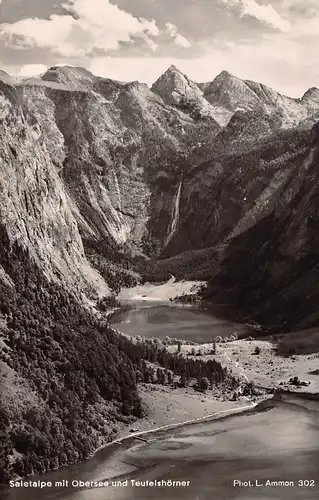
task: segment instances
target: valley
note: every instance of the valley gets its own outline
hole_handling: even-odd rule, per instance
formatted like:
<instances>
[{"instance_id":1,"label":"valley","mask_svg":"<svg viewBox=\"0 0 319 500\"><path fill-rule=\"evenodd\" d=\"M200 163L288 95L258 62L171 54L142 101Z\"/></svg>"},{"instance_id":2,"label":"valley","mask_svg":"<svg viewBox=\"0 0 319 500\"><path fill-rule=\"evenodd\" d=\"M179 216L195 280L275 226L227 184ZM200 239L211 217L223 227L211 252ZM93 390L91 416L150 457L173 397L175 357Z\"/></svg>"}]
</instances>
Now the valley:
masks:
<instances>
[{"instance_id":1,"label":"valley","mask_svg":"<svg viewBox=\"0 0 319 500\"><path fill-rule=\"evenodd\" d=\"M318 151L319 89L312 88L299 98L289 98L260 83L241 79L224 70L211 82L197 83L172 65L150 86L136 81L125 82L99 77L80 67L54 66L38 77L19 79L0 73L0 390L0 483L17 476L42 475L70 466L70 472L92 467L85 462L100 448L135 429L145 431L267 401L272 390L318 393L318 238ZM155 470L144 457L160 458L160 450L145 450L140 469L142 475ZM289 383L296 376L308 386ZM284 418L273 425L285 428ZM277 416L276 403L268 408ZM123 308L111 316L119 302ZM305 452L309 459L313 451L310 446ZM305 425L311 418L305 409ZM296 426L295 406L291 415ZM214 337L224 337L214 345Z\"/></svg>"}]
</instances>

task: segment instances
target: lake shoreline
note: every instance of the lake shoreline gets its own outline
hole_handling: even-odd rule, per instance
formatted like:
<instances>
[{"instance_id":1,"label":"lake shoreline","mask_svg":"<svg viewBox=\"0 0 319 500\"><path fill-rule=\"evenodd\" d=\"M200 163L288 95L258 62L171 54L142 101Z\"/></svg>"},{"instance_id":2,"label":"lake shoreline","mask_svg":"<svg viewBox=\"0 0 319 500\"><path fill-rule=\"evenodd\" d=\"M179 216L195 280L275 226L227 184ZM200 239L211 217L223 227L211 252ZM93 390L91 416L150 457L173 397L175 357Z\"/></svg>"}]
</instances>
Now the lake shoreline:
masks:
<instances>
[{"instance_id":1,"label":"lake shoreline","mask_svg":"<svg viewBox=\"0 0 319 500\"><path fill-rule=\"evenodd\" d=\"M271 397L268 393L280 390L298 395L303 390L309 394L316 394L319 390L319 377L307 375L319 360L317 355L307 356L295 356L292 360L276 356L274 343L263 340L253 340L249 341L241 339L235 341L217 344L217 356L204 355L200 358L204 360L216 359L243 382L251 381L263 390L263 394L255 397L257 404L263 400L267 401ZM220 411L230 411L234 404L247 405L249 401L241 399L235 403L230 400L231 394L220 394L218 398L207 391L206 395L187 389L174 389L168 388L164 390L159 386L149 387L140 387L140 394L150 411L149 416L123 428L116 439L130 438L132 429L142 434L166 425L182 425L187 420L206 419L208 414L213 414ZM152 305L166 305L182 307L182 305L171 303L176 297L185 294L196 294L204 283L189 281L176 281L173 276L168 282L160 284L152 284L148 283L127 289L122 289L118 298L125 306L131 303L144 305L147 301ZM310 379L309 388L302 387L298 388L289 386L289 379L297 374L304 380L306 376ZM188 357L193 346L183 343L181 350ZM211 350L212 344L197 343L196 347L207 351ZM177 345L171 345L167 347L172 353L177 349ZM256 348L260 349L260 355L253 355ZM117 332L121 328L117 324ZM164 414L163 408L168 411Z\"/></svg>"},{"instance_id":2,"label":"lake shoreline","mask_svg":"<svg viewBox=\"0 0 319 500\"><path fill-rule=\"evenodd\" d=\"M115 440L99 447L95 453L107 446L124 439L130 439L134 434L141 436L165 427L170 428L186 425L186 422L204 421L211 416L224 412L238 412L241 408L246 408L249 403L246 398L235 402L230 400L232 394L221 394L217 397L208 391L204 394L189 388L184 389L180 388L176 389L149 384L139 384L139 391L142 399L150 411L146 418L139 419L129 425L125 425L119 432ZM179 308L198 309L195 304L178 304L173 301L177 296L188 295L195 295L205 283L201 281L177 281L173 275L166 283L157 284L153 283L147 283L130 288L123 288L116 298L124 307L139 304L146 306L167 306ZM108 316L109 321L116 314L117 310L111 310ZM118 326L114 329L117 333L130 336L127 332L122 332ZM198 341L190 344L199 345ZM256 403L251 402L251 408ZM261 402L262 398L258 397Z\"/></svg>"},{"instance_id":3,"label":"lake shoreline","mask_svg":"<svg viewBox=\"0 0 319 500\"><path fill-rule=\"evenodd\" d=\"M194 418L187 420L174 423L170 423L156 427L146 428L143 430L127 433L126 428L121 432L119 437L104 445L99 446L92 455L91 458L101 451L115 444L121 444L127 441L148 435L152 435L162 431L168 431L181 428L181 427L196 424L205 423L219 418L230 417L233 415L241 415L255 408L261 403L265 402L272 398L267 398L265 399L261 399L256 403L251 403L250 405L240 406L237 408L233 406L235 402L232 402L232 407L225 409L217 410L213 413Z\"/></svg>"},{"instance_id":4,"label":"lake shoreline","mask_svg":"<svg viewBox=\"0 0 319 500\"><path fill-rule=\"evenodd\" d=\"M218 420L235 416L243 416L247 413L250 414L252 410L259 412L277 405L278 401L291 403L293 401L303 404L304 401L319 403L319 393L299 392L281 389L274 394L261 397L260 396L256 402L251 402L250 404L234 407L234 402L228 401L233 404L231 407L224 409L220 409L210 414L195 418L183 421L150 428L126 434L124 431L121 436L120 436L111 442L97 448L92 456L112 445L125 443L127 441L136 439L144 436L156 434L163 431L168 432L175 429L178 429L192 425L204 423L210 423L211 421Z\"/></svg>"}]
</instances>

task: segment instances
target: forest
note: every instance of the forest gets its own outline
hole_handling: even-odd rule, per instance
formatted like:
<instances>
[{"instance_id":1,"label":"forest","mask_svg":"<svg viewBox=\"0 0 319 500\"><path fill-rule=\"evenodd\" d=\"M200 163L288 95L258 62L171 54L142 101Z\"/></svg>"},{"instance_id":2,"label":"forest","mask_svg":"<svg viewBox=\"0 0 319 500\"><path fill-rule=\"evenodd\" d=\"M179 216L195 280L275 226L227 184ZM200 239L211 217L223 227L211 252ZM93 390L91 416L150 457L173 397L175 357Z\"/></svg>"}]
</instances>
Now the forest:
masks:
<instances>
[{"instance_id":1,"label":"forest","mask_svg":"<svg viewBox=\"0 0 319 500\"><path fill-rule=\"evenodd\" d=\"M15 401L1 399L0 412L0 482L6 482L14 474L21 476L40 473L84 460L102 443L114 439L120 423L129 423L145 414L145 410L137 390L137 383L176 384L176 376L180 385L185 385L188 380L207 378L211 386L222 383L236 387L236 380L216 361L205 362L198 359L191 359L170 353L158 342L133 341L112 330L107 321L82 305L79 300L61 286L47 280L31 259L27 252L16 243L11 244L5 229L0 226L0 261L5 272L12 280L14 287L0 280L0 315L6 326L1 328L0 337L4 346L0 352L0 363L5 364L19 377L26 389L34 394L34 403L15 408ZM12 453L18 457L16 461L9 460ZM1 386L6 375L3 371L0 381Z\"/></svg>"}]
</instances>

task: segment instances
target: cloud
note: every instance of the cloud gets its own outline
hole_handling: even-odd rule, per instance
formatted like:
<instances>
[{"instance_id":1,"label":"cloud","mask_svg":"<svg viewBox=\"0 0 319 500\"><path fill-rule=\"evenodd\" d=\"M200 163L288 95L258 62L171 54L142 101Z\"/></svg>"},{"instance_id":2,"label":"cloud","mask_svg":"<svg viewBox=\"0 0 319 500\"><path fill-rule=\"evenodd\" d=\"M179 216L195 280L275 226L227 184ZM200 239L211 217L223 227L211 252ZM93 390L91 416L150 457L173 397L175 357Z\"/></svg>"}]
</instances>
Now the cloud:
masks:
<instances>
[{"instance_id":1,"label":"cloud","mask_svg":"<svg viewBox=\"0 0 319 500\"><path fill-rule=\"evenodd\" d=\"M61 5L64 10L64 14L52 14L47 18L25 18L11 24L5 23L1 25L0 37L6 40L7 44L19 48L46 48L52 50L56 55L64 57L87 57L95 51L106 52L119 49L123 43L133 43L137 41L141 41L155 53L158 46L156 40L162 35L169 35L171 41L180 47L188 48L191 44L186 38L179 34L177 26L168 23L164 30L160 30L153 19L149 20L142 17L136 17L106 0L69 0Z\"/></svg>"},{"instance_id":2,"label":"cloud","mask_svg":"<svg viewBox=\"0 0 319 500\"><path fill-rule=\"evenodd\" d=\"M191 47L191 43L183 36L178 32L178 27L172 23L168 22L165 26L165 31L173 40L176 45L182 48L187 48Z\"/></svg>"},{"instance_id":3,"label":"cloud","mask_svg":"<svg viewBox=\"0 0 319 500\"><path fill-rule=\"evenodd\" d=\"M256 0L220 0L220 2L229 7L237 9L239 13L240 17L249 16L258 20L270 26L275 29L285 33L291 29L291 25L289 21L281 16L274 8L271 4L264 5L260 5Z\"/></svg>"},{"instance_id":4,"label":"cloud","mask_svg":"<svg viewBox=\"0 0 319 500\"><path fill-rule=\"evenodd\" d=\"M69 13L62 15L52 14L49 19L31 18L23 19L12 24L7 23L1 25L1 36L6 38L7 43L19 47L36 47L52 49L57 54L64 57L73 57L89 55L95 49L102 51L119 48L119 42L130 42L134 36L140 37L154 49L154 40L159 34L159 30L154 20L147 20L143 18L137 18L109 2L109 0L70 0L62 5Z\"/></svg>"},{"instance_id":5,"label":"cloud","mask_svg":"<svg viewBox=\"0 0 319 500\"><path fill-rule=\"evenodd\" d=\"M41 74L46 72L48 67L42 64L29 64L21 67L19 73L15 76L25 77L29 77L37 75L41 75Z\"/></svg>"}]
</instances>

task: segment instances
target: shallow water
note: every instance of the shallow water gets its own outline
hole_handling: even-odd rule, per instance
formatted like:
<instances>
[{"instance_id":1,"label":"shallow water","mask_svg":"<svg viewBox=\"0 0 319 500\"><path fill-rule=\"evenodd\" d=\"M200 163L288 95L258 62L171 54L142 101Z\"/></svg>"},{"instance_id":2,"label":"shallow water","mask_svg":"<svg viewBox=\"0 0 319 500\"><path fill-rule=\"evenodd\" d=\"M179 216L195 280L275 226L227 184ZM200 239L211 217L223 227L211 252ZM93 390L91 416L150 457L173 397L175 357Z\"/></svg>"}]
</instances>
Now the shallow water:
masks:
<instances>
[{"instance_id":1,"label":"shallow water","mask_svg":"<svg viewBox=\"0 0 319 500\"><path fill-rule=\"evenodd\" d=\"M239 332L244 330L245 327L224 321L214 317L209 312L199 308L184 306L178 306L174 304L164 304L141 302L136 302L115 313L110 319L110 321L113 327L123 332L133 336L141 335L147 337L155 337L163 339L167 336L186 340L201 343L211 342L215 336L229 336L235 331Z\"/></svg>"},{"instance_id":2,"label":"shallow water","mask_svg":"<svg viewBox=\"0 0 319 500\"><path fill-rule=\"evenodd\" d=\"M50 474L42 479L51 481L76 480L92 481L105 480L112 476L122 474L120 481L128 480L127 486L113 486L78 490L74 488L21 489L11 488L4 493L3 500L178 500L300 500L317 500L319 492L319 404L314 402L307 404L297 398L284 402L269 402L259 411L253 410L247 413L214 420L207 423L193 424L169 431L161 431L152 435L151 443L141 443L131 438L119 445L113 445L102 450L91 460L83 464ZM132 481L189 481L189 486L168 487L132 485ZM266 486L267 480L293 482L294 486Z\"/></svg>"}]
</instances>

